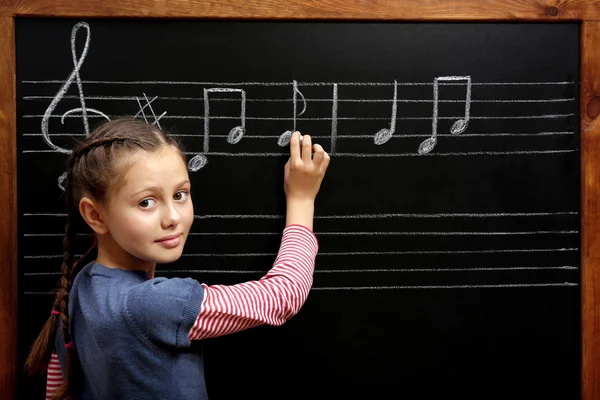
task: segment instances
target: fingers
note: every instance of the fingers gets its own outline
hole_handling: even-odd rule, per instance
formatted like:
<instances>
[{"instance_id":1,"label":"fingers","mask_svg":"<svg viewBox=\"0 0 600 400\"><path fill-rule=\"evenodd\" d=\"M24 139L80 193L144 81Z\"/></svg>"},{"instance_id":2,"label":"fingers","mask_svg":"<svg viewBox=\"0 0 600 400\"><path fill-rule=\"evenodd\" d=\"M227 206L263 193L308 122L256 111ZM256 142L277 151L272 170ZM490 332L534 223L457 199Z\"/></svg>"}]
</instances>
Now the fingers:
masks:
<instances>
[{"instance_id":1,"label":"fingers","mask_svg":"<svg viewBox=\"0 0 600 400\"><path fill-rule=\"evenodd\" d=\"M311 137L308 135L303 135L303 139L301 142L302 150L301 148L302 154L302 161L307 164L311 163L312 157L312 144Z\"/></svg>"},{"instance_id":2,"label":"fingers","mask_svg":"<svg viewBox=\"0 0 600 400\"><path fill-rule=\"evenodd\" d=\"M303 136L297 131L292 134L290 141L290 158L286 167L290 164L292 165L299 166L303 164L307 166L311 164L319 170L324 171L327 169L330 159L329 155L324 150L322 146L318 144L313 145L311 137L308 134Z\"/></svg>"},{"instance_id":3,"label":"fingers","mask_svg":"<svg viewBox=\"0 0 600 400\"><path fill-rule=\"evenodd\" d=\"M295 131L292 135L291 139L290 140L290 160L292 163L296 163L301 161L300 136L300 132Z\"/></svg>"},{"instance_id":4,"label":"fingers","mask_svg":"<svg viewBox=\"0 0 600 400\"><path fill-rule=\"evenodd\" d=\"M320 169L320 168L325 167L326 169L328 162L329 164L329 156L324 150L322 146L318 144L314 144L312 147L312 151L314 152L313 162L316 167Z\"/></svg>"}]
</instances>

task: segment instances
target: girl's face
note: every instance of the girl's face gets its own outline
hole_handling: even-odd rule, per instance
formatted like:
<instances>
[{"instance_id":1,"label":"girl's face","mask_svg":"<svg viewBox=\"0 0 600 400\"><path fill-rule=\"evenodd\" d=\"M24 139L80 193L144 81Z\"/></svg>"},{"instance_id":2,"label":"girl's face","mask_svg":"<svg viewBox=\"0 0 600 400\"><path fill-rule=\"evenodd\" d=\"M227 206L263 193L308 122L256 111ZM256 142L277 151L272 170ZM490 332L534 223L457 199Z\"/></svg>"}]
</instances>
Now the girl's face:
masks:
<instances>
[{"instance_id":1,"label":"girl's face","mask_svg":"<svg viewBox=\"0 0 600 400\"><path fill-rule=\"evenodd\" d=\"M111 257L132 267L137 263L169 263L177 260L181 255L194 217L190 189L190 184L187 167L178 150L172 146L166 146L161 150L154 152L141 151L133 154L127 164L131 166L126 173L118 189L110 192L104 215L106 225Z\"/></svg>"}]
</instances>

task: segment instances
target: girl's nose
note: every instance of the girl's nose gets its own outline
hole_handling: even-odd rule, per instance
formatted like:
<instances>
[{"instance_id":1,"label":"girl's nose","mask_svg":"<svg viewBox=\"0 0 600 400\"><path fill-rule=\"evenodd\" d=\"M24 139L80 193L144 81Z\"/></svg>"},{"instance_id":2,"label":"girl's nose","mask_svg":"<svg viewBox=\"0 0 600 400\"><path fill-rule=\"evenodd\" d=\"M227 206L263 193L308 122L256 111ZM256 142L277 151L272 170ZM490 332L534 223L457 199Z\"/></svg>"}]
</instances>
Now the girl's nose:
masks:
<instances>
[{"instance_id":1,"label":"girl's nose","mask_svg":"<svg viewBox=\"0 0 600 400\"><path fill-rule=\"evenodd\" d=\"M165 204L162 221L163 230L172 226L176 226L180 223L181 217L173 202Z\"/></svg>"}]
</instances>

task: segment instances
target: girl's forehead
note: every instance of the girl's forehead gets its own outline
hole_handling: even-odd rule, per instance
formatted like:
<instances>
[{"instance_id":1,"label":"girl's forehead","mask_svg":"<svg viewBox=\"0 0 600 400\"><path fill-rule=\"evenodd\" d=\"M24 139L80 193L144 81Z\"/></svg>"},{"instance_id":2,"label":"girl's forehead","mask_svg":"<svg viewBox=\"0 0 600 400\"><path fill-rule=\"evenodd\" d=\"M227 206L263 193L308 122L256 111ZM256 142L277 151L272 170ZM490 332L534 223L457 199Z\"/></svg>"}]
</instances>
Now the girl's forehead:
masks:
<instances>
[{"instance_id":1,"label":"girl's forehead","mask_svg":"<svg viewBox=\"0 0 600 400\"><path fill-rule=\"evenodd\" d=\"M188 173L187 166L180 152L175 148L171 146L165 146L164 148L154 152L143 151L139 151L131 155L130 159L125 161L129 166L124 177L124 187L134 189L149 183L162 184L169 186L188 179Z\"/></svg>"}]
</instances>

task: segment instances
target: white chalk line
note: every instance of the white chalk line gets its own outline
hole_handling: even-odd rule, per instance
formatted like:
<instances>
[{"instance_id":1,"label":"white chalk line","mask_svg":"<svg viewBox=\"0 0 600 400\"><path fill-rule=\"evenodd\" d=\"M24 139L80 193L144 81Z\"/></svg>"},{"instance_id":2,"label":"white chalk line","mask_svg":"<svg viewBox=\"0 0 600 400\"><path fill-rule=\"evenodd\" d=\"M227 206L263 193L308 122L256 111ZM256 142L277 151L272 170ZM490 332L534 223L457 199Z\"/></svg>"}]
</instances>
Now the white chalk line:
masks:
<instances>
[{"instance_id":1,"label":"white chalk line","mask_svg":"<svg viewBox=\"0 0 600 400\"><path fill-rule=\"evenodd\" d=\"M356 286L334 287L312 287L310 291L354 291L359 290L363 291L370 290L400 290L417 289L421 290L426 289L470 289L503 288L519 288L536 287L540 288L545 287L574 287L579 286L579 283L566 282L562 283L538 283L516 284L509 284L455 285L426 285L404 286ZM55 292L42 292L24 291L23 295L55 295Z\"/></svg>"},{"instance_id":2,"label":"white chalk line","mask_svg":"<svg viewBox=\"0 0 600 400\"><path fill-rule=\"evenodd\" d=\"M21 236L26 237L64 237L66 233L62 232L64 233L36 233L24 234ZM91 234L77 234L77 236L91 236Z\"/></svg>"},{"instance_id":3,"label":"white chalk line","mask_svg":"<svg viewBox=\"0 0 600 400\"><path fill-rule=\"evenodd\" d=\"M76 80L81 107L69 110L61 116L61 122L64 123L64 118L80 110L85 133L89 135L88 111L108 119L106 115L100 111L86 107L82 84L79 72L88 52L90 43L90 29L88 24L84 22L80 22L73 26L71 33L71 51L74 68L67 79L62 85L53 99L46 109L41 122L41 129L44 136L44 140L49 147L62 153L70 153L70 151L62 148L54 144L50 139L48 135L49 116L53 113L61 99L69 89L74 80ZM80 28L84 28L86 32L84 48L79 59L77 58L76 41L77 33Z\"/></svg>"},{"instance_id":4,"label":"white chalk line","mask_svg":"<svg viewBox=\"0 0 600 400\"><path fill-rule=\"evenodd\" d=\"M471 133L467 133L460 135L456 135L449 133L438 133L438 136L450 138L484 137L505 136L521 137L526 136L541 136L564 135L574 135L575 131L557 131L553 132L521 133L517 132L511 133L507 132ZM401 133L397 132L391 139L402 139L418 137L430 137L431 133ZM366 135L364 134L343 134L337 133L336 139L373 139L373 134ZM243 140L256 139L276 139L281 135L268 135L246 134ZM70 137L77 136L83 137L87 136L83 133L53 133L48 136ZM173 133L168 136L177 137L192 137L197 138L203 135L200 133L194 134L188 133ZM330 139L332 135L310 135L314 139ZM44 136L40 133L25 133L21 136L27 136L31 137ZM211 138L226 138L230 135L215 134L211 134Z\"/></svg>"},{"instance_id":5,"label":"white chalk line","mask_svg":"<svg viewBox=\"0 0 600 400\"><path fill-rule=\"evenodd\" d=\"M573 266L533 266L531 267L497 267L475 268L413 268L397 269L399 268L387 269L383 268L379 269L315 269L314 274L331 274L340 273L344 274L351 273L397 273L420 272L486 272L503 271L548 270L577 270L580 268ZM268 271L260 270L172 270L157 270L157 272L162 274L171 273L194 273L227 274L242 274L251 273L264 274ZM60 272L50 273L60 275Z\"/></svg>"},{"instance_id":6,"label":"white chalk line","mask_svg":"<svg viewBox=\"0 0 600 400\"><path fill-rule=\"evenodd\" d=\"M533 99L471 99L471 103L551 103L570 102L575 101L575 97L569 98ZM358 99L340 98L336 99L320 98L310 98L306 97L306 102L327 102L350 103L391 103L395 100L387 99ZM137 96L85 96L85 100L112 101L136 101ZM294 98L257 98L255 99L247 98L245 102L292 102ZM167 96L158 98L162 100L189 101L204 101L203 97L184 97ZM421 99L397 99L397 102L408 103L433 103L433 100ZM34 100L51 100L56 96L23 96L23 100L33 101ZM213 97L210 101L227 102L239 102L239 99ZM464 103L465 99L459 100L443 99L445 100L438 100L439 103ZM79 100L79 96L70 95L62 96L62 100Z\"/></svg>"},{"instance_id":7,"label":"white chalk line","mask_svg":"<svg viewBox=\"0 0 600 400\"><path fill-rule=\"evenodd\" d=\"M338 116L338 85L334 83L333 87L332 100L331 129L330 138L330 152L335 154L336 148L338 132L337 126Z\"/></svg>"},{"instance_id":8,"label":"white chalk line","mask_svg":"<svg viewBox=\"0 0 600 400\"><path fill-rule=\"evenodd\" d=\"M172 85L209 85L232 86L293 86L293 81L283 82L214 82L190 81L168 81L163 80L149 81L117 81L95 80L82 80L81 82L87 84L126 85L137 85L144 84L155 85L159 84ZM336 84L339 86L394 86L394 83L388 82L305 82L297 81L297 86L329 86ZM574 81L556 81L554 82L546 81L540 82L473 82L472 86L494 86L515 85L519 86L528 85L571 85L575 83ZM62 84L64 80L22 80L22 84ZM433 82L398 82L398 86L432 86ZM450 86L457 85L466 85L466 83L452 82L446 82L440 85L446 85Z\"/></svg>"},{"instance_id":9,"label":"white chalk line","mask_svg":"<svg viewBox=\"0 0 600 400\"><path fill-rule=\"evenodd\" d=\"M562 211L558 212L525 212L503 213L387 213L365 214L329 215L315 215L313 219L377 219L400 218L479 218L520 217L533 217L562 216L569 215L578 216L580 212L572 211ZM285 218L285 214L206 214L202 215L194 215L194 219L280 219ZM67 217L66 213L23 213L22 217Z\"/></svg>"},{"instance_id":10,"label":"white chalk line","mask_svg":"<svg viewBox=\"0 0 600 400\"><path fill-rule=\"evenodd\" d=\"M359 290L363 291L370 290L397 290L420 289L473 289L496 288L515 288L538 287L570 287L579 286L579 283L565 282L563 283L538 283L516 284L499 284L463 285L426 285L404 286L357 286L335 287L312 287L311 290L320 291L354 291Z\"/></svg>"},{"instance_id":11,"label":"white chalk line","mask_svg":"<svg viewBox=\"0 0 600 400\"><path fill-rule=\"evenodd\" d=\"M561 252L569 252L578 251L578 248L556 248L552 249L500 249L478 250L418 250L396 251L372 251L340 252L319 252L318 256L376 256L400 255L437 254L490 254L513 253ZM210 257L275 257L277 253L266 252L264 253L190 253L182 254L182 257L201 257L203 258ZM50 259L63 258L62 254L54 255L26 255L22 257L25 259Z\"/></svg>"},{"instance_id":12,"label":"white chalk line","mask_svg":"<svg viewBox=\"0 0 600 400\"><path fill-rule=\"evenodd\" d=\"M447 232L391 232L387 231L371 232L367 231L351 232L315 232L315 235L322 236L491 236L530 235L549 235L554 234L567 235L578 234L580 231L572 230L542 230L540 231L497 232L471 232L467 231ZM195 236L256 236L281 235L281 232L197 232L193 232L188 235Z\"/></svg>"},{"instance_id":13,"label":"white chalk line","mask_svg":"<svg viewBox=\"0 0 600 400\"><path fill-rule=\"evenodd\" d=\"M578 151L574 149L562 149L558 150L545 150L487 151L459 152L452 152L444 153L434 152L426 154L410 153L351 153L337 152L331 156L340 157L373 158L396 157L419 157L452 156L477 156L515 155L538 154L553 154L570 153ZM211 152L205 153L201 151L199 152L183 152L187 155L192 155L203 154L207 156L246 157L289 156L289 153L282 152L264 153L251 153L241 152L237 153L231 152ZM60 153L59 151L46 149L42 150L23 150L21 154L36 153Z\"/></svg>"},{"instance_id":14,"label":"white chalk line","mask_svg":"<svg viewBox=\"0 0 600 400\"><path fill-rule=\"evenodd\" d=\"M314 274L331 274L340 273L344 274L359 273L399 273L422 272L483 272L506 271L520 271L543 270L577 270L580 268L573 266L533 266L529 267L497 267L475 268L429 268L383 269L315 269ZM155 274L160 275L177 273L196 274L266 274L266 270L227 270L211 269L213 270L202 269L196 270L192 269L178 270L156 269ZM24 273L24 276L60 276L63 272L33 272L31 273Z\"/></svg>"},{"instance_id":15,"label":"white chalk line","mask_svg":"<svg viewBox=\"0 0 600 400\"><path fill-rule=\"evenodd\" d=\"M440 254L488 254L511 253L526 253L549 252L569 252L578 251L578 248L556 248L554 249L503 249L469 250L417 250L395 251L361 251L339 252L319 252L317 256L380 256L397 255ZM181 255L184 257L269 257L276 256L278 253L189 253ZM57 256L62 258L62 255Z\"/></svg>"},{"instance_id":16,"label":"white chalk line","mask_svg":"<svg viewBox=\"0 0 600 400\"><path fill-rule=\"evenodd\" d=\"M529 235L551 235L555 234L562 235L568 235L579 234L579 231L573 230L541 230L539 231L496 232L471 232L467 231L447 232L399 232L383 231L371 232L367 231L351 232L313 232L318 236L507 236L514 235L518 236ZM188 236L274 236L281 235L281 232L190 232ZM24 237L51 237L64 236L64 233L32 233L21 235Z\"/></svg>"},{"instance_id":17,"label":"white chalk line","mask_svg":"<svg viewBox=\"0 0 600 400\"><path fill-rule=\"evenodd\" d=\"M419 157L452 156L497 155L513 155L536 154L550 154L571 153L578 150L573 149L562 149L558 150L526 150L504 151L483 151L435 153L422 154L414 153L352 153L338 152L332 156L339 157L371 158L374 157L378 158L393 157ZM248 153L242 152L238 153L228 152L210 152L208 153L203 153L207 156L248 157L283 156L289 156L289 153ZM33 151L23 151L23 153L28 152L56 152L52 150L44 151L31 150ZM193 152L185 152L186 155L194 155L199 153Z\"/></svg>"},{"instance_id":18,"label":"white chalk line","mask_svg":"<svg viewBox=\"0 0 600 400\"><path fill-rule=\"evenodd\" d=\"M508 120L515 119L519 120L526 119L557 119L570 117L576 115L573 113L565 114L552 114L538 115L516 116L471 116L470 120ZM389 117L337 117L337 121L378 121L389 120ZM22 118L80 118L83 116L75 114L63 115L52 115L46 116L39 114L24 114ZM167 119L184 120L188 119L197 120L204 120L208 118L198 115L166 115L161 119ZM250 117L246 116L244 120L271 121L293 121L294 117ZM296 117L296 121L326 121L331 122L331 117ZM208 120L239 120L240 116L209 116ZM397 117L396 120L432 120L432 116L424 116L422 117ZM438 120L455 120L463 118L463 116L449 116L445 117L437 117ZM88 115L87 118L106 118L102 115ZM134 116L122 116L132 118Z\"/></svg>"}]
</instances>

